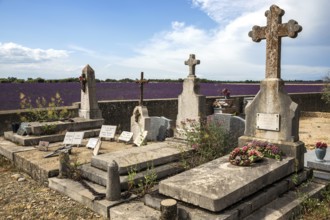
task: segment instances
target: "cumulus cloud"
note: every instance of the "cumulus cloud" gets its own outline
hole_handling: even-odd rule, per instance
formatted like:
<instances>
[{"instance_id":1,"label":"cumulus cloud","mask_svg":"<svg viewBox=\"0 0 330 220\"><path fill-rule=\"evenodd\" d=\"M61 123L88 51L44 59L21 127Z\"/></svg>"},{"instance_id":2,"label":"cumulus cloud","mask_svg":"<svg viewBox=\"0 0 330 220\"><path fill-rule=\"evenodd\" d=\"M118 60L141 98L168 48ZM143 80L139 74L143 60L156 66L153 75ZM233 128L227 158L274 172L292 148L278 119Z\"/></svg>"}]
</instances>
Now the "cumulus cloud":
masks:
<instances>
[{"instance_id":1,"label":"cumulus cloud","mask_svg":"<svg viewBox=\"0 0 330 220\"><path fill-rule=\"evenodd\" d=\"M0 43L0 62L10 64L10 63L21 64L27 64L40 63L50 61L55 59L64 58L68 57L68 52L64 50L46 49L47 50L36 48L35 49L26 47L15 43L9 42L11 43Z\"/></svg>"},{"instance_id":2,"label":"cumulus cloud","mask_svg":"<svg viewBox=\"0 0 330 220\"><path fill-rule=\"evenodd\" d=\"M299 74L299 79L312 77L328 71L329 65L325 63L316 64L312 61L315 56L311 52L317 53L318 49L311 49L311 45L319 47L323 44L330 44L324 36L329 36L327 32L330 18L327 14L327 10L330 6L330 0L319 0L317 5L313 0L300 1L290 0L277 0L270 2L263 0L192 0L192 4L204 12L212 19L218 23L218 27L210 30L198 28L183 21L173 21L171 29L156 34L148 41L136 48L136 56L122 61L119 65L130 67L139 66L144 69L154 72L183 77L188 73L188 69L183 64L183 60L188 59L189 53L196 53L197 59L201 59L201 63L197 68L197 75L204 78L226 80L259 79L264 78L265 64L265 40L258 44L254 42L248 37L248 33L254 25L264 26L268 23L264 13L272 4L276 4L286 11L283 22L293 19L303 26L303 32L299 34L298 38L293 40L288 38L283 39L282 58L286 58L282 64L282 78L289 79ZM321 34L315 33L321 29Z\"/></svg>"}]
</instances>

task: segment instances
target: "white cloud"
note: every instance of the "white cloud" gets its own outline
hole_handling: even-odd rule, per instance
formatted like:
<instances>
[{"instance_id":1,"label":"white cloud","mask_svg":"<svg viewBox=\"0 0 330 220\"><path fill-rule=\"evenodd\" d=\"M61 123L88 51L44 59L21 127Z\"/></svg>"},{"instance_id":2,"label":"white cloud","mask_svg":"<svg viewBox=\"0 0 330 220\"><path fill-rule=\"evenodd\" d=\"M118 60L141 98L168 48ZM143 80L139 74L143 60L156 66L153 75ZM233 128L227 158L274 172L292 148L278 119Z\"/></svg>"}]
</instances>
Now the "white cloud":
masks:
<instances>
[{"instance_id":1,"label":"white cloud","mask_svg":"<svg viewBox=\"0 0 330 220\"><path fill-rule=\"evenodd\" d=\"M32 48L25 47L21 45L10 42L11 43L0 43L0 62L8 64L12 63L19 64L30 64L46 62L56 59L69 57L68 56L68 52L64 50L47 49L45 50L37 48L34 49Z\"/></svg>"},{"instance_id":2,"label":"white cloud","mask_svg":"<svg viewBox=\"0 0 330 220\"><path fill-rule=\"evenodd\" d=\"M219 24L218 28L210 30L200 29L192 25L188 25L181 21L172 21L172 29L160 32L135 50L138 55L124 60L118 64L123 67L139 67L144 70L159 74L158 78L166 78L173 75L177 78L185 77L188 73L188 68L183 65L183 61L187 59L190 53L194 53L201 62L196 71L197 75L204 78L226 80L263 79L265 67L265 40L258 44L252 41L248 34L254 25L264 26L268 23L264 13L272 4L276 4L287 12L282 19L284 23L293 18L303 26L303 30L296 39L283 38L282 54L286 59L282 67L282 78L290 79L294 76L299 76L299 79L307 79L328 71L330 64L318 65L312 63L313 58L319 50L311 49L311 45L319 47L323 44L329 45L329 41L323 37L329 35L327 32L330 19L326 12L330 6L330 0L320 0L316 3L311 0L298 1L292 0L279 0L271 2L263 0L192 0L193 5L199 8ZM309 63L304 62L309 59Z\"/></svg>"}]
</instances>

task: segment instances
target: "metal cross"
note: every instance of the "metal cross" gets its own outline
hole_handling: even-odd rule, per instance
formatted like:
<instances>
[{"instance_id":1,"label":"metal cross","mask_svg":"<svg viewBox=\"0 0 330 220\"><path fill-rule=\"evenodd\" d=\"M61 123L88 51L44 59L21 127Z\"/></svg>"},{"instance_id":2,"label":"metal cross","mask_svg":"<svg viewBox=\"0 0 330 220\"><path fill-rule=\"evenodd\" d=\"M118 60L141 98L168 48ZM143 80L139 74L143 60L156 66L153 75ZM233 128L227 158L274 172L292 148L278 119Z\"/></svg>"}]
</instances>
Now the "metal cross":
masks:
<instances>
[{"instance_id":1,"label":"metal cross","mask_svg":"<svg viewBox=\"0 0 330 220\"><path fill-rule=\"evenodd\" d=\"M189 58L188 60L184 62L184 64L189 66L189 76L193 75L194 77L195 75L195 66L199 64L200 64L200 60L196 60L195 58L195 54L190 54Z\"/></svg>"},{"instance_id":2,"label":"metal cross","mask_svg":"<svg viewBox=\"0 0 330 220\"><path fill-rule=\"evenodd\" d=\"M143 104L143 92L144 84L149 82L149 80L145 80L144 78L144 74L145 73L141 72L141 76L140 80L136 80L135 82L139 84L140 90L140 96L139 105L142 106Z\"/></svg>"},{"instance_id":3,"label":"metal cross","mask_svg":"<svg viewBox=\"0 0 330 220\"><path fill-rule=\"evenodd\" d=\"M284 15L285 11L275 5L271 5L270 10L265 11L265 15L267 18L267 26L264 27L256 26L253 27L249 34L253 41L258 42L266 38L266 78L281 78L280 68L281 60L281 37L285 37L287 36L293 38L297 37L298 33L303 29L295 20L291 20L287 23L282 24L282 16Z\"/></svg>"}]
</instances>

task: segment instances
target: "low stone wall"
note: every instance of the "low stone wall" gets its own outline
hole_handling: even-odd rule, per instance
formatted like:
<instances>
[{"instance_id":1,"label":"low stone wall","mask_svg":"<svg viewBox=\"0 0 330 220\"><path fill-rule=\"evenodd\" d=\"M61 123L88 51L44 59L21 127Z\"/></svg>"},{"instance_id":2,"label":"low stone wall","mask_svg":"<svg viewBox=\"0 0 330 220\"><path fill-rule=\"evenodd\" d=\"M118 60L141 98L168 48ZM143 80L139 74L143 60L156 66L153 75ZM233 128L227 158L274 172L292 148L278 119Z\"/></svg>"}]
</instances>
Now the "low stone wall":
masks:
<instances>
[{"instance_id":1,"label":"low stone wall","mask_svg":"<svg viewBox=\"0 0 330 220\"><path fill-rule=\"evenodd\" d=\"M137 100L115 100L113 101L102 101L98 102L100 108L102 112L102 116L105 120L105 124L110 125L117 125L119 131L130 131L130 118L135 106L139 104ZM145 100L144 103L148 108L149 116L163 116L172 120L173 121L172 126L174 126L178 111L178 100L176 98L172 99ZM321 93L310 93L308 94L292 94L290 95L293 101L297 103L300 107L301 111L316 112L330 112L330 105L325 103L321 98ZM0 111L0 135L3 135L3 132L11 130L11 123L19 121L19 116L28 113L24 110L11 110L9 111ZM234 96L231 98L235 99L236 112L240 114L244 112L244 107L246 103L244 103L244 98L252 96ZM218 97L206 97L206 115L210 115L213 114L213 109L212 104ZM76 115L78 115L79 103L74 103L74 106L66 107Z\"/></svg>"}]
</instances>

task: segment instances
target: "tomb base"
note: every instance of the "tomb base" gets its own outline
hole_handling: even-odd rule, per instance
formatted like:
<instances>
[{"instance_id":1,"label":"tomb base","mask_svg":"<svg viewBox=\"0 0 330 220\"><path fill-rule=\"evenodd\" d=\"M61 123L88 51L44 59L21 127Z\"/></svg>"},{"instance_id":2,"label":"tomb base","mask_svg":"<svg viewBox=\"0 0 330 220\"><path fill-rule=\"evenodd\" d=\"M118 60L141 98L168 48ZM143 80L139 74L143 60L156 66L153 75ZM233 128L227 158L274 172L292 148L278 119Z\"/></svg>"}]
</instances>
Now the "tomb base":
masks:
<instances>
[{"instance_id":1,"label":"tomb base","mask_svg":"<svg viewBox=\"0 0 330 220\"><path fill-rule=\"evenodd\" d=\"M286 156L295 158L296 160L296 165L297 171L303 170L304 166L304 155L306 152L305 144L302 141L292 142L278 141L265 139L247 136L240 136L238 142L238 146L241 147L245 145L249 142L253 141L268 142L274 144L279 147Z\"/></svg>"},{"instance_id":2,"label":"tomb base","mask_svg":"<svg viewBox=\"0 0 330 220\"><path fill-rule=\"evenodd\" d=\"M100 119L102 118L102 114L100 109L89 110L85 110L81 109L79 111L79 117L81 117L87 119Z\"/></svg>"}]
</instances>

